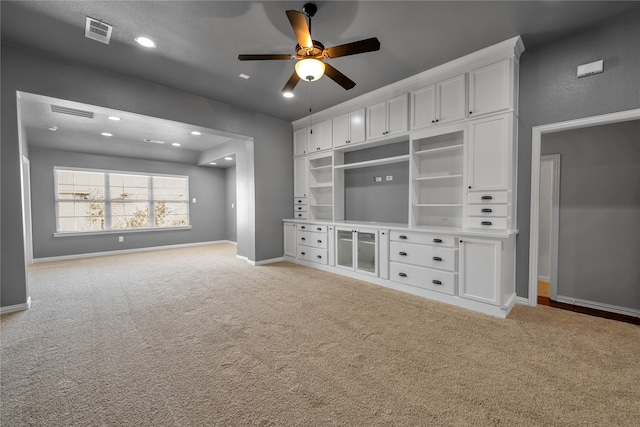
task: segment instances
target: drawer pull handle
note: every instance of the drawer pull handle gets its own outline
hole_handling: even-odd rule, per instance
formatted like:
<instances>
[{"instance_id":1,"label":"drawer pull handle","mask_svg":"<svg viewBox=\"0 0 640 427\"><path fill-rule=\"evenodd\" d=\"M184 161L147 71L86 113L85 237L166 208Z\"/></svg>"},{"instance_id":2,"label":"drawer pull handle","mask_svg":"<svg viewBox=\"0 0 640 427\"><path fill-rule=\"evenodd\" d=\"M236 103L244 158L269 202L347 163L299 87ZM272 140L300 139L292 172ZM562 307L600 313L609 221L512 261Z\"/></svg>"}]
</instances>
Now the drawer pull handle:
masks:
<instances>
[{"instance_id":1,"label":"drawer pull handle","mask_svg":"<svg viewBox=\"0 0 640 427\"><path fill-rule=\"evenodd\" d=\"M492 222L488 221L483 221L482 220L481 225L490 226L492 225Z\"/></svg>"},{"instance_id":2,"label":"drawer pull handle","mask_svg":"<svg viewBox=\"0 0 640 427\"><path fill-rule=\"evenodd\" d=\"M323 257L321 255L317 255L317 258L320 259Z\"/></svg>"},{"instance_id":3,"label":"drawer pull handle","mask_svg":"<svg viewBox=\"0 0 640 427\"><path fill-rule=\"evenodd\" d=\"M486 208L484 209L482 209L481 212L484 213L492 213L492 209Z\"/></svg>"},{"instance_id":4,"label":"drawer pull handle","mask_svg":"<svg viewBox=\"0 0 640 427\"><path fill-rule=\"evenodd\" d=\"M301 240L304 241L307 239L305 237L301 237Z\"/></svg>"},{"instance_id":5,"label":"drawer pull handle","mask_svg":"<svg viewBox=\"0 0 640 427\"><path fill-rule=\"evenodd\" d=\"M301 226L301 229L305 229L306 227L305 226Z\"/></svg>"},{"instance_id":6,"label":"drawer pull handle","mask_svg":"<svg viewBox=\"0 0 640 427\"><path fill-rule=\"evenodd\" d=\"M317 243L322 243L322 240L317 240Z\"/></svg>"},{"instance_id":7,"label":"drawer pull handle","mask_svg":"<svg viewBox=\"0 0 640 427\"><path fill-rule=\"evenodd\" d=\"M302 207L298 207L298 210L302 210Z\"/></svg>"},{"instance_id":8,"label":"drawer pull handle","mask_svg":"<svg viewBox=\"0 0 640 427\"><path fill-rule=\"evenodd\" d=\"M298 203L302 203L302 200L298 200Z\"/></svg>"},{"instance_id":9,"label":"drawer pull handle","mask_svg":"<svg viewBox=\"0 0 640 427\"><path fill-rule=\"evenodd\" d=\"M399 252L399 255L402 256L407 256L407 253L405 252Z\"/></svg>"},{"instance_id":10,"label":"drawer pull handle","mask_svg":"<svg viewBox=\"0 0 640 427\"><path fill-rule=\"evenodd\" d=\"M402 277L407 277L407 274L405 273L401 273L403 272L399 273L399 276Z\"/></svg>"},{"instance_id":11,"label":"drawer pull handle","mask_svg":"<svg viewBox=\"0 0 640 427\"><path fill-rule=\"evenodd\" d=\"M491 200L493 199L492 196L483 196L482 195L481 200Z\"/></svg>"},{"instance_id":12,"label":"drawer pull handle","mask_svg":"<svg viewBox=\"0 0 640 427\"><path fill-rule=\"evenodd\" d=\"M305 252L301 252L302 255L306 255L306 253Z\"/></svg>"},{"instance_id":13,"label":"drawer pull handle","mask_svg":"<svg viewBox=\"0 0 640 427\"><path fill-rule=\"evenodd\" d=\"M440 257L433 257L433 260L436 261L442 261L442 258Z\"/></svg>"},{"instance_id":14,"label":"drawer pull handle","mask_svg":"<svg viewBox=\"0 0 640 427\"><path fill-rule=\"evenodd\" d=\"M442 282L439 280L433 280L432 283L438 285L442 285Z\"/></svg>"},{"instance_id":15,"label":"drawer pull handle","mask_svg":"<svg viewBox=\"0 0 640 427\"><path fill-rule=\"evenodd\" d=\"M407 239L407 236L405 235L399 235L399 238L402 239Z\"/></svg>"},{"instance_id":16,"label":"drawer pull handle","mask_svg":"<svg viewBox=\"0 0 640 427\"><path fill-rule=\"evenodd\" d=\"M322 231L322 228L318 227L317 226L317 231Z\"/></svg>"},{"instance_id":17,"label":"drawer pull handle","mask_svg":"<svg viewBox=\"0 0 640 427\"><path fill-rule=\"evenodd\" d=\"M442 239L435 238L437 239L433 239L433 242L436 243L443 243Z\"/></svg>"}]
</instances>

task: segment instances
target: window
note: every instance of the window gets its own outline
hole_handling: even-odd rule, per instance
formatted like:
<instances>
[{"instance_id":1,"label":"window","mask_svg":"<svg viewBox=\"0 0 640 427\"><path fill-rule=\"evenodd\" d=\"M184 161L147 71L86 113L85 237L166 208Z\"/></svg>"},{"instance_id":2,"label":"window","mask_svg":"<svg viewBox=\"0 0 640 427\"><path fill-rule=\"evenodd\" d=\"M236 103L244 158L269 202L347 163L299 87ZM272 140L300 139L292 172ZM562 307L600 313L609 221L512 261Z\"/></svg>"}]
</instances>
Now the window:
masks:
<instances>
[{"instance_id":1,"label":"window","mask_svg":"<svg viewBox=\"0 0 640 427\"><path fill-rule=\"evenodd\" d=\"M189 211L188 176L148 175L131 172L116 172L82 169L65 169L57 167L53 169L55 183L57 232L93 232L111 230L168 228L189 226Z\"/></svg>"}]
</instances>

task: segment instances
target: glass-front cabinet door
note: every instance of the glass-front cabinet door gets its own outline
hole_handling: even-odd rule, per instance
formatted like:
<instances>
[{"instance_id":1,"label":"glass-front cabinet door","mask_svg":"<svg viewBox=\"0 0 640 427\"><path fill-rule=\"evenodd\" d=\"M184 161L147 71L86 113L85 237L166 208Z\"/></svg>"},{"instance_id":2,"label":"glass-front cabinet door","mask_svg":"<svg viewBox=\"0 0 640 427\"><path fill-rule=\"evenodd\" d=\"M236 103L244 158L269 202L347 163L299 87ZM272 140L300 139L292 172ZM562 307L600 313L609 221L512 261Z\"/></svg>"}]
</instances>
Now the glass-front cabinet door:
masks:
<instances>
[{"instance_id":1,"label":"glass-front cabinet door","mask_svg":"<svg viewBox=\"0 0 640 427\"><path fill-rule=\"evenodd\" d=\"M377 264L376 260L377 256L376 232L371 232L357 231L357 265L356 270L362 272L377 275L377 270L376 268Z\"/></svg>"},{"instance_id":2,"label":"glass-front cabinet door","mask_svg":"<svg viewBox=\"0 0 640 427\"><path fill-rule=\"evenodd\" d=\"M353 270L354 266L353 259L353 238L355 234L352 229L337 229L336 249L337 251L336 262L337 266Z\"/></svg>"}]
</instances>

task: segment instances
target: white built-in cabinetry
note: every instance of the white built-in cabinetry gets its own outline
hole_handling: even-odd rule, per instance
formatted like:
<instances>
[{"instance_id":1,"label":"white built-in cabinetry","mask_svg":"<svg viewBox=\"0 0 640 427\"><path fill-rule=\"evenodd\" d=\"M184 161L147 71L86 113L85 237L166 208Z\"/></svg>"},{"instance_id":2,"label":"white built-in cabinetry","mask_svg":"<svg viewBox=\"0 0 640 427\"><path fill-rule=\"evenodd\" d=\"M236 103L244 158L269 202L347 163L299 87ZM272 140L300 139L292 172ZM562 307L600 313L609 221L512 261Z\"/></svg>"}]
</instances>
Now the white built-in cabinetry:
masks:
<instances>
[{"instance_id":1,"label":"white built-in cabinetry","mask_svg":"<svg viewBox=\"0 0 640 427\"><path fill-rule=\"evenodd\" d=\"M294 123L294 218L285 220L285 259L306 265L358 278L382 285L501 317L506 316L515 302L515 265L516 207L515 186L517 151L518 60L524 46L518 37L402 81L314 115ZM346 175L354 169L368 168L374 177L391 164L408 172L408 214L405 223L371 223L351 220L345 206ZM408 149L408 154L386 149L397 143ZM385 201L374 200L372 210Z\"/></svg>"}]
</instances>

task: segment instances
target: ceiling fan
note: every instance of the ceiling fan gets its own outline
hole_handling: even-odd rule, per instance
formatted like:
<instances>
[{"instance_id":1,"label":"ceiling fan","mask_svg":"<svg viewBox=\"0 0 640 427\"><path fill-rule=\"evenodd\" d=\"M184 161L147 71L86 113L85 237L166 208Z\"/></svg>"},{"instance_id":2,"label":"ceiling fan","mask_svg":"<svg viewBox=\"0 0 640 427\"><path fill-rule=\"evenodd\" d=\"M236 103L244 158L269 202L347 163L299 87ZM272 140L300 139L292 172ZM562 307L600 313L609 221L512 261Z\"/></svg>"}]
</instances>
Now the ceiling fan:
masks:
<instances>
[{"instance_id":1,"label":"ceiling fan","mask_svg":"<svg viewBox=\"0 0 640 427\"><path fill-rule=\"evenodd\" d=\"M355 83L345 75L329 64L322 61L326 58L331 59L351 55L380 50L380 41L376 38L370 38L354 42L327 48L321 43L311 38L311 19L317 11L317 6L312 3L308 3L303 6L303 12L288 9L286 13L298 42L295 49L295 55L287 54L239 54L238 59L242 61L261 60L289 60L294 58L298 60L295 66L295 70L282 90L284 94L291 94L294 88L300 79L311 81L317 80L325 74L331 79L347 90L354 87ZM310 18L308 26L306 17Z\"/></svg>"}]
</instances>

